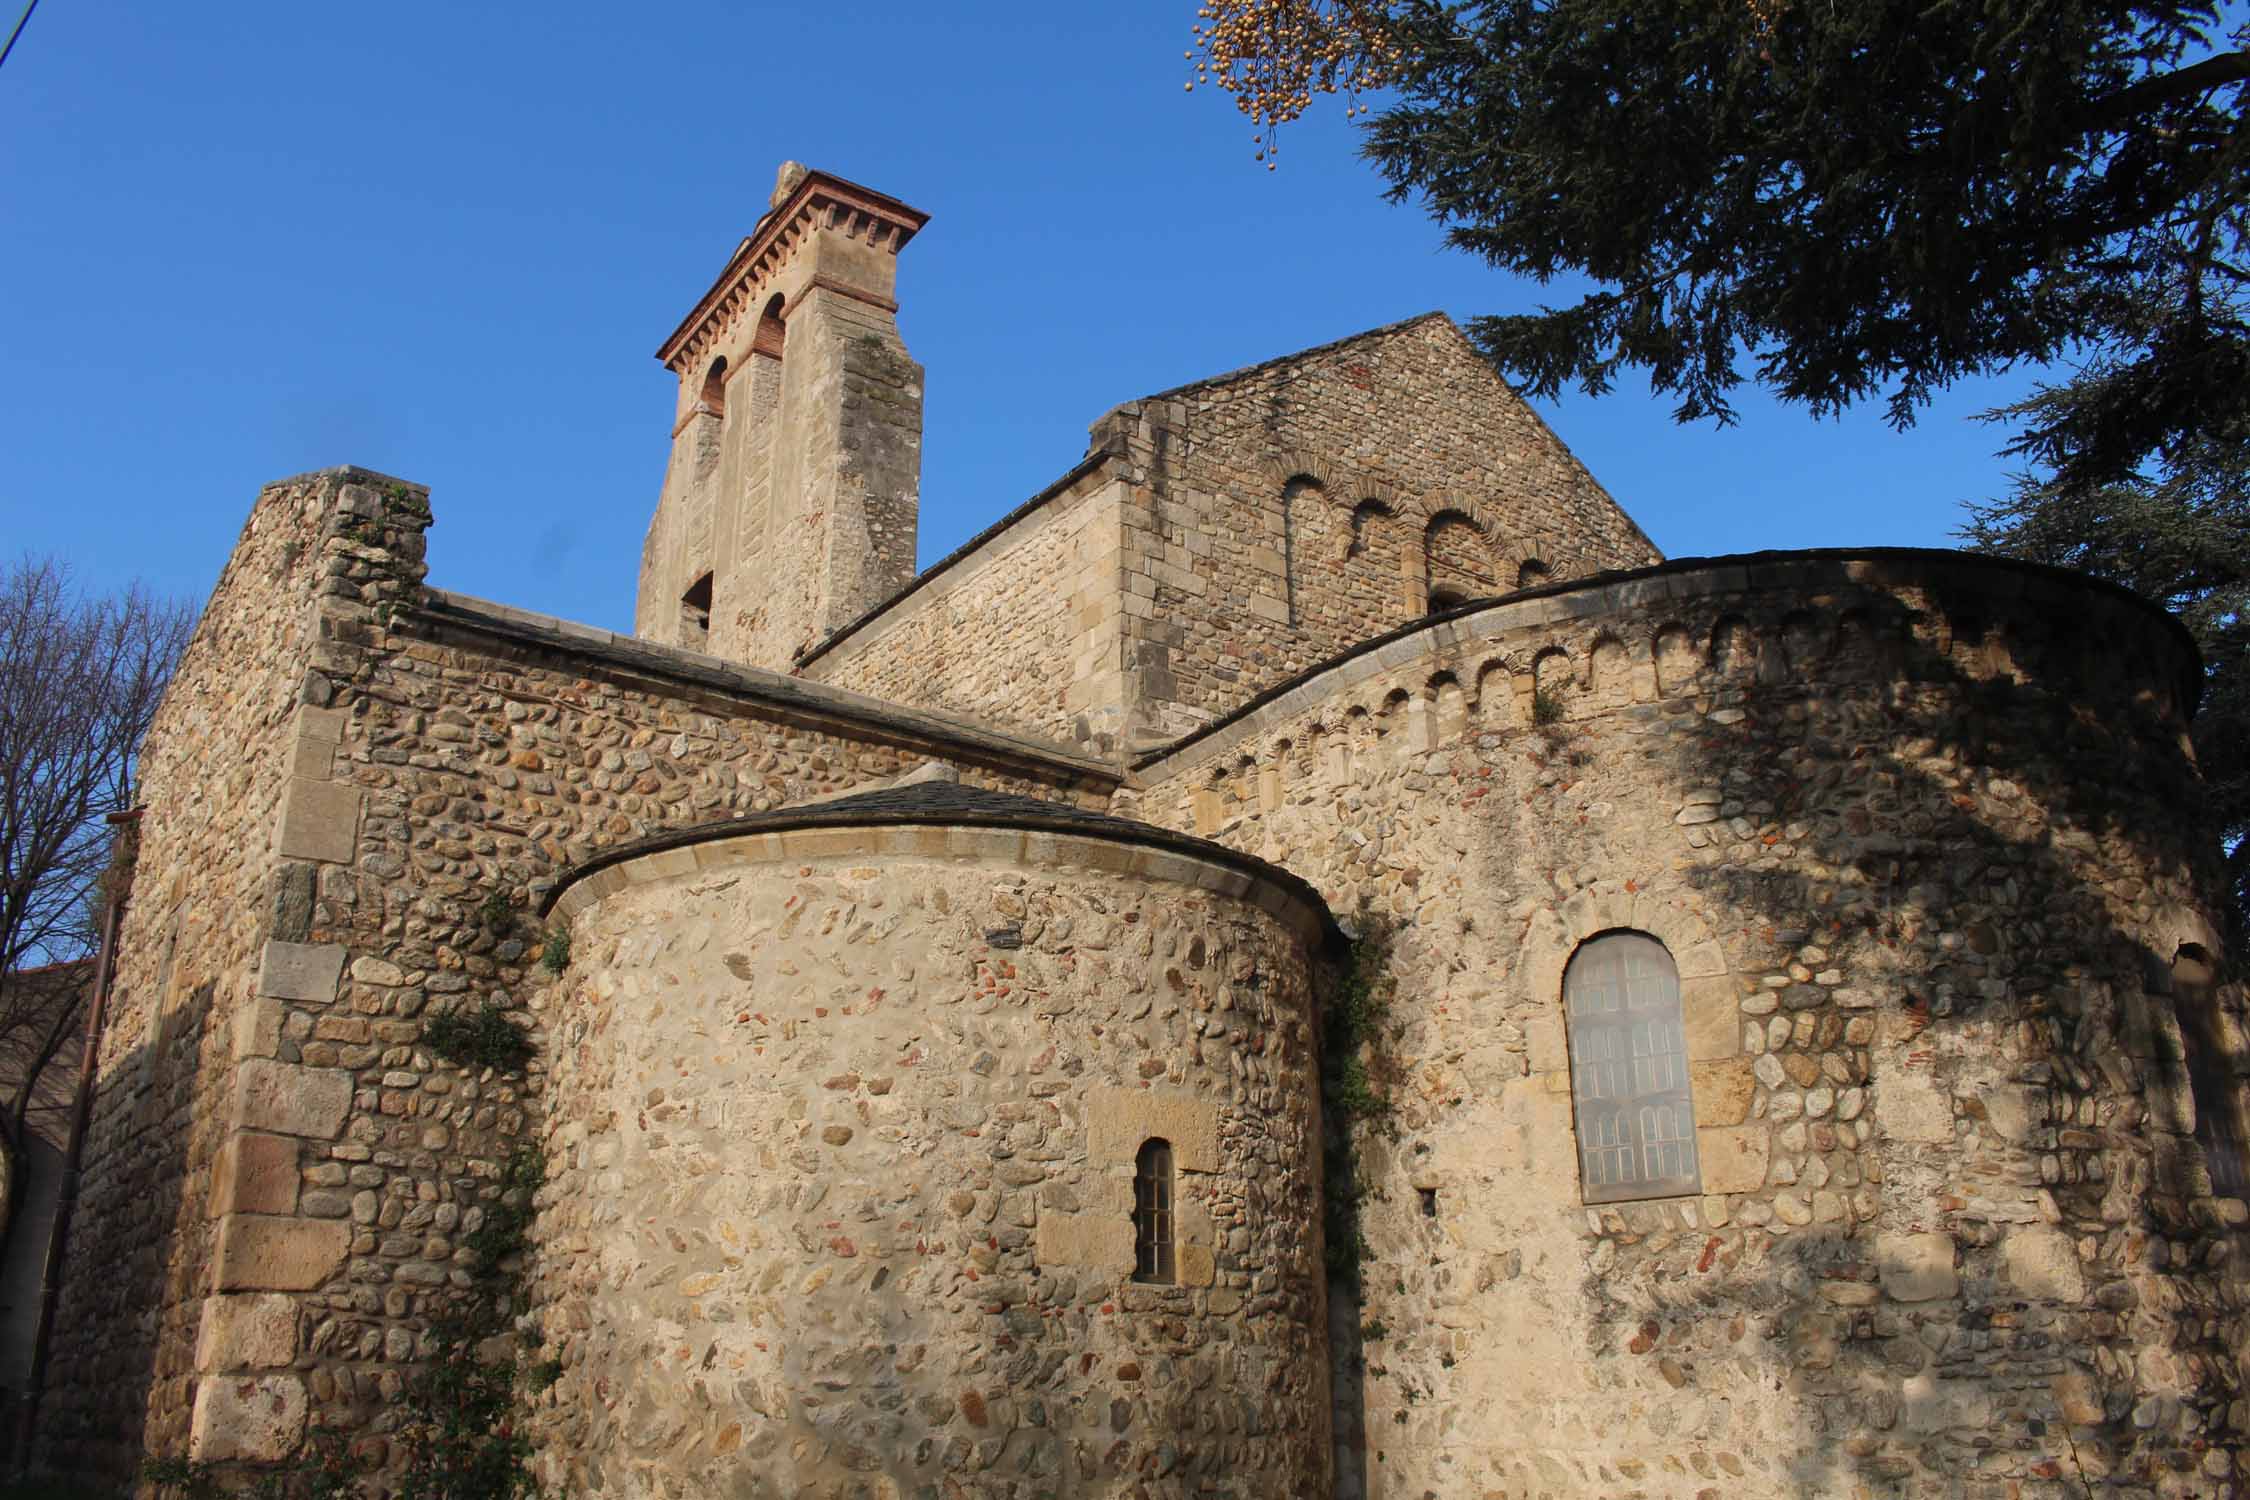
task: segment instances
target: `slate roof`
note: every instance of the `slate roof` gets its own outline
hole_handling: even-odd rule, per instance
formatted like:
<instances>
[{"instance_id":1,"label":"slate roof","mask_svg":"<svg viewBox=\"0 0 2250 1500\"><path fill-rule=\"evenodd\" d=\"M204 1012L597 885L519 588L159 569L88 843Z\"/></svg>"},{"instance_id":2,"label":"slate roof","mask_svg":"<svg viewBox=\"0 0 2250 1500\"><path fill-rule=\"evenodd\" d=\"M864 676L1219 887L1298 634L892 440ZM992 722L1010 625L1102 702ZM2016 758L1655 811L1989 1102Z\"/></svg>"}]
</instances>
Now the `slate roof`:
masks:
<instances>
[{"instance_id":1,"label":"slate roof","mask_svg":"<svg viewBox=\"0 0 2250 1500\"><path fill-rule=\"evenodd\" d=\"M1281 887L1317 914L1331 943L1343 936L1318 891L1301 878L1276 865L1215 842L1136 821L1060 803L934 779L898 785L663 833L605 852L564 872L538 906L544 918L565 889L599 870L662 851L727 838L805 828L911 826L990 827L1059 833L1169 850L1239 870L1263 882Z\"/></svg>"}]
</instances>

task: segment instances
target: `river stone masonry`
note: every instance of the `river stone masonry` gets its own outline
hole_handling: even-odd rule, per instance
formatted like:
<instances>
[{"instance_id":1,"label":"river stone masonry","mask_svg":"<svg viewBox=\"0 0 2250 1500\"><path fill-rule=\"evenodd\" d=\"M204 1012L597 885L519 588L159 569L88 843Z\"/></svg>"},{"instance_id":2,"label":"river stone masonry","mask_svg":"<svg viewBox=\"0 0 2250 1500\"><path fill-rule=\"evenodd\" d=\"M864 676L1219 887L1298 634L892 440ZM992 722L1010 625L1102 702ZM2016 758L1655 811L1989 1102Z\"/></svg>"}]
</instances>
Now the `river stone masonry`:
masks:
<instances>
[{"instance_id":1,"label":"river stone masonry","mask_svg":"<svg viewBox=\"0 0 2250 1500\"><path fill-rule=\"evenodd\" d=\"M2226 1492L2241 1432L2245 1207L2213 1192L2194 1142L2166 971L2182 946L2216 945L2181 727L2195 684L2172 624L2136 600L2040 570L1925 554L1833 554L1680 565L1462 612L1345 659L1140 769L1146 784L1121 804L1293 867L1383 944L1398 1003L1368 1059L1394 1110L1362 1154L1373 1271L1365 1280L1364 1386L1337 1415L1339 1494L1913 1495ZM1621 929L1657 937L1677 963L1701 1177L1695 1195L1584 1207L1561 981L1582 942Z\"/></svg>"},{"instance_id":2,"label":"river stone masonry","mask_svg":"<svg viewBox=\"0 0 2250 1500\"><path fill-rule=\"evenodd\" d=\"M1331 928L1308 890L1251 862L1113 819L1059 818L1051 805L932 783L711 828L602 865L559 890L574 933L571 978L549 1013L553 1051L536 1291L561 1378L544 1403L545 1478L580 1494L860 1495L1128 1493L1325 1494L1329 1453L1313 972ZM1177 1283L1133 1282L1135 1153L1151 1137L1171 1143L1177 1167Z\"/></svg>"}]
</instances>

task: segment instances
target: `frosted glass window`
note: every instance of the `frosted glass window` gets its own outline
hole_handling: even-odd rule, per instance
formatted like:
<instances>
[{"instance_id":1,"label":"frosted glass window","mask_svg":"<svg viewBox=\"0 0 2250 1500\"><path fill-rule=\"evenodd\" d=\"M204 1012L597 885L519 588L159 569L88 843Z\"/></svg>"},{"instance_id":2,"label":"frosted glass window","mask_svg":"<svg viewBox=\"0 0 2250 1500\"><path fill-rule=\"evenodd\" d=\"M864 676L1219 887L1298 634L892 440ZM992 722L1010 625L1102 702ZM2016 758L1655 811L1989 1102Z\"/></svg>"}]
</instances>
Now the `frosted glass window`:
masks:
<instances>
[{"instance_id":1,"label":"frosted glass window","mask_svg":"<svg viewBox=\"0 0 2250 1500\"><path fill-rule=\"evenodd\" d=\"M1698 1193L1700 1181L1677 970L1663 944L1641 933L1611 933L1586 942L1573 957L1563 980L1584 1201L1591 1203Z\"/></svg>"}]
</instances>

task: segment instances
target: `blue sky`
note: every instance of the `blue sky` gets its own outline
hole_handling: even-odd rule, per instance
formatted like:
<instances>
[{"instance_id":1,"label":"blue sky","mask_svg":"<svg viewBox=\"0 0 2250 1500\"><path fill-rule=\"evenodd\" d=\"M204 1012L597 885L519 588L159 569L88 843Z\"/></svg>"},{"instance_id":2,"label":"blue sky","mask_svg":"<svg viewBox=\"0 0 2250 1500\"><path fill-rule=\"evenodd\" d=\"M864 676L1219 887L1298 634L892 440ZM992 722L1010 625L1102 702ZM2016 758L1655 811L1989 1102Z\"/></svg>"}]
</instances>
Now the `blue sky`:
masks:
<instances>
[{"instance_id":1,"label":"blue sky","mask_svg":"<svg viewBox=\"0 0 2250 1500\"><path fill-rule=\"evenodd\" d=\"M1458 317L1536 306L1542 292L1447 251L1418 209L1386 205L1338 104L1286 130L1278 173L1253 164L1250 128L1220 94L1182 91L1193 3L719 4L180 5L176 0L44 0L0 76L0 498L8 550L60 554L103 589L140 576L167 592L207 592L262 481L312 468L354 462L433 486L432 582L613 628L630 628L637 556L666 458L672 379L651 356L762 211L777 162L792 157L897 195L934 216L901 261L901 329L928 375L920 553L937 558L1076 461L1089 423L1118 401L1438 307ZM1560 434L1670 555L1851 543L1949 546L1964 502L2005 488L1999 433L1968 418L2029 387L2025 373L1956 390L1900 436L1870 407L1824 423L1746 393L1739 428L1679 427L1643 385L1542 408Z\"/></svg>"}]
</instances>

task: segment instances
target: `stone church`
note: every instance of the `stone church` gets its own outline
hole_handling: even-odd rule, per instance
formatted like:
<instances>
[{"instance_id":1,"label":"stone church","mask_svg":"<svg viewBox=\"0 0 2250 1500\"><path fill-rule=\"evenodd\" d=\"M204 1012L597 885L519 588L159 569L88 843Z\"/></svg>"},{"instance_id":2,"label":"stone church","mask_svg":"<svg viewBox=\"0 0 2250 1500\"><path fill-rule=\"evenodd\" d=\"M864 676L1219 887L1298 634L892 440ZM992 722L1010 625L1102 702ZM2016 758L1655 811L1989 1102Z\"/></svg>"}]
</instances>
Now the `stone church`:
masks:
<instances>
[{"instance_id":1,"label":"stone church","mask_svg":"<svg viewBox=\"0 0 2250 1500\"><path fill-rule=\"evenodd\" d=\"M245 1478L331 1425L383 1460L393 1405L522 1147L542 1156L525 1323L557 1378L526 1398L541 1479L571 1496L1523 1500L2250 1495L2244 994L2221 979L2219 874L2187 733L2203 675L2187 634L2158 607L2091 578L1956 552L1864 549L1669 560L1438 313L1121 404L1094 421L1085 455L950 556L915 572L922 373L899 335L896 267L926 216L885 194L791 165L764 214L658 352L679 394L629 638L427 584L423 487L350 467L279 480L260 492L152 732L37 1443L51 1468L123 1477L142 1453L192 1455ZM432 1018L501 1006L534 1046L522 1073L452 1063L423 1043Z\"/></svg>"}]
</instances>

